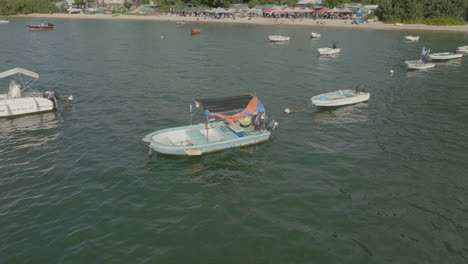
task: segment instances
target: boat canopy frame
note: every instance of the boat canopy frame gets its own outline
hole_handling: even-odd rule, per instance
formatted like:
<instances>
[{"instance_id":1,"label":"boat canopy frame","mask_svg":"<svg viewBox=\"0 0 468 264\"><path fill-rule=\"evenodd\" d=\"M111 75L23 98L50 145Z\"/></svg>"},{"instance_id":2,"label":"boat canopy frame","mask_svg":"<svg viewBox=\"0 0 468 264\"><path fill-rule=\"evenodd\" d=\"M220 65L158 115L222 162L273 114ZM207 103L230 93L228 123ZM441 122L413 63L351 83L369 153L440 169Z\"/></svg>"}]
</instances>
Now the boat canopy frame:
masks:
<instances>
[{"instance_id":1,"label":"boat canopy frame","mask_svg":"<svg viewBox=\"0 0 468 264\"><path fill-rule=\"evenodd\" d=\"M22 84L22 87L21 92L22 92L27 89L34 91L30 88L39 78L39 74L25 69L23 68L17 67L0 73L0 79L8 77L13 75L18 74L20 80ZM24 81L21 75L23 75L21 74L31 77L31 79L26 81Z\"/></svg>"}]
</instances>

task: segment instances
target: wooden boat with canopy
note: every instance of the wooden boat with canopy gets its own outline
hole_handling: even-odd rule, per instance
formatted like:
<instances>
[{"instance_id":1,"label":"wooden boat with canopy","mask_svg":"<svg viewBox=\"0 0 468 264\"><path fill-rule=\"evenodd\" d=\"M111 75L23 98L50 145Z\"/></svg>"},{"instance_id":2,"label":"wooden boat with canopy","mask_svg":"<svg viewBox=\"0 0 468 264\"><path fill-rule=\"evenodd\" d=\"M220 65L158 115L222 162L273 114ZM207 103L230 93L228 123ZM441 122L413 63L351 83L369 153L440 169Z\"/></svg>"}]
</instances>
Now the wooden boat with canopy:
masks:
<instances>
[{"instance_id":1,"label":"wooden boat with canopy","mask_svg":"<svg viewBox=\"0 0 468 264\"><path fill-rule=\"evenodd\" d=\"M195 104L197 108L203 108L206 118L206 122L192 125L192 105L190 105L191 120L190 125L159 130L146 135L142 140L143 144L147 145L150 149L162 154L177 155L186 155L188 156L199 155L231 148L243 147L260 143L267 141L278 123L273 120L268 121L264 106L260 100L253 94L246 94L237 96L209 99L195 99Z\"/></svg>"}]
</instances>

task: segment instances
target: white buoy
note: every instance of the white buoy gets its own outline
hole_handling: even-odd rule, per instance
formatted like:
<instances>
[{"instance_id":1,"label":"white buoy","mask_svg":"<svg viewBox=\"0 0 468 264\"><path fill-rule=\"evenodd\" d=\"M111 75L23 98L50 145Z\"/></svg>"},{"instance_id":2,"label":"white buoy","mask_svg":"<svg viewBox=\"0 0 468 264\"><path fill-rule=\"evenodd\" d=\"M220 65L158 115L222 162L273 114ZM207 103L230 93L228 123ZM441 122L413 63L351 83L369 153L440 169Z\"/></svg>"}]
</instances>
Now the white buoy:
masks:
<instances>
[{"instance_id":1,"label":"white buoy","mask_svg":"<svg viewBox=\"0 0 468 264\"><path fill-rule=\"evenodd\" d=\"M161 34L161 39L163 39L163 36Z\"/></svg>"},{"instance_id":2,"label":"white buoy","mask_svg":"<svg viewBox=\"0 0 468 264\"><path fill-rule=\"evenodd\" d=\"M394 70L390 70L390 74L393 75L394 74Z\"/></svg>"},{"instance_id":3,"label":"white buoy","mask_svg":"<svg viewBox=\"0 0 468 264\"><path fill-rule=\"evenodd\" d=\"M285 108L284 111L285 114L290 114L291 112L292 111L288 108Z\"/></svg>"}]
</instances>

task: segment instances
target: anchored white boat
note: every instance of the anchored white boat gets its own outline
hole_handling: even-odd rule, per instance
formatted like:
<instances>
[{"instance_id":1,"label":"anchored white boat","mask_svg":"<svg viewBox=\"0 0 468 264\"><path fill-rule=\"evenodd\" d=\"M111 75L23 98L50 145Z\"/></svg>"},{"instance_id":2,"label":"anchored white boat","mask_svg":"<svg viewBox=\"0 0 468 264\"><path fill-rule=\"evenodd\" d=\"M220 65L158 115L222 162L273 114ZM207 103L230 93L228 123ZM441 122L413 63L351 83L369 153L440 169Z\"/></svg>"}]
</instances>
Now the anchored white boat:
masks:
<instances>
[{"instance_id":1,"label":"anchored white boat","mask_svg":"<svg viewBox=\"0 0 468 264\"><path fill-rule=\"evenodd\" d=\"M468 54L468 45L466 46L462 46L457 48L457 52L462 53Z\"/></svg>"},{"instance_id":2,"label":"anchored white boat","mask_svg":"<svg viewBox=\"0 0 468 264\"><path fill-rule=\"evenodd\" d=\"M333 48L318 48L318 51L320 55L331 55L339 53L341 50L339 47L338 49L335 42L332 47Z\"/></svg>"},{"instance_id":3,"label":"anchored white boat","mask_svg":"<svg viewBox=\"0 0 468 264\"><path fill-rule=\"evenodd\" d=\"M311 34L311 38L320 38L321 36L321 34L313 32Z\"/></svg>"},{"instance_id":4,"label":"anchored white boat","mask_svg":"<svg viewBox=\"0 0 468 264\"><path fill-rule=\"evenodd\" d=\"M252 94L245 94L243 95L230 97L210 99L195 99L196 107L203 107L206 117L206 122L195 125L184 126L159 130L146 135L142 140L143 144L147 145L150 149L162 154L194 156L227 149L247 146L261 143L267 141L277 124L274 120L268 121L266 116L264 106L256 96ZM190 104L190 112L192 115L192 107Z\"/></svg>"},{"instance_id":5,"label":"anchored white boat","mask_svg":"<svg viewBox=\"0 0 468 264\"><path fill-rule=\"evenodd\" d=\"M463 56L463 54L451 52L444 52L440 53L435 53L428 56L433 60L448 60L462 58Z\"/></svg>"},{"instance_id":6,"label":"anchored white boat","mask_svg":"<svg viewBox=\"0 0 468 264\"><path fill-rule=\"evenodd\" d=\"M36 91L31 88L31 85L39 78L39 74L22 68L14 68L7 71L0 73L0 79L14 75L18 75L20 78L20 84L13 79L10 83L8 93L4 94L0 94L0 117L10 117L52 111L58 107L58 101L64 101L68 102L74 99L72 96L60 96L53 91L49 91L47 90L42 93ZM32 78L23 83L23 78L21 75L27 76Z\"/></svg>"},{"instance_id":7,"label":"anchored white boat","mask_svg":"<svg viewBox=\"0 0 468 264\"><path fill-rule=\"evenodd\" d=\"M370 93L364 91L364 89L359 85L355 90L351 89L341 90L337 91L318 95L311 98L312 104L313 104L319 107L332 107L348 105L368 101L370 97Z\"/></svg>"},{"instance_id":8,"label":"anchored white boat","mask_svg":"<svg viewBox=\"0 0 468 264\"><path fill-rule=\"evenodd\" d=\"M290 39L290 37L289 36L275 35L270 35L269 38L270 41L273 42L280 42L289 41Z\"/></svg>"},{"instance_id":9,"label":"anchored white boat","mask_svg":"<svg viewBox=\"0 0 468 264\"><path fill-rule=\"evenodd\" d=\"M418 36L404 36L404 39L407 41L418 41L420 37Z\"/></svg>"},{"instance_id":10,"label":"anchored white boat","mask_svg":"<svg viewBox=\"0 0 468 264\"><path fill-rule=\"evenodd\" d=\"M0 24L9 23L9 20L7 19L0 19Z\"/></svg>"},{"instance_id":11,"label":"anchored white boat","mask_svg":"<svg viewBox=\"0 0 468 264\"><path fill-rule=\"evenodd\" d=\"M435 65L436 64L428 62L430 61L429 53L430 55L430 49L426 49L424 46L421 52L421 56L419 60L405 61L405 64L407 64L408 69L419 70L423 69L427 69L435 67Z\"/></svg>"}]
</instances>

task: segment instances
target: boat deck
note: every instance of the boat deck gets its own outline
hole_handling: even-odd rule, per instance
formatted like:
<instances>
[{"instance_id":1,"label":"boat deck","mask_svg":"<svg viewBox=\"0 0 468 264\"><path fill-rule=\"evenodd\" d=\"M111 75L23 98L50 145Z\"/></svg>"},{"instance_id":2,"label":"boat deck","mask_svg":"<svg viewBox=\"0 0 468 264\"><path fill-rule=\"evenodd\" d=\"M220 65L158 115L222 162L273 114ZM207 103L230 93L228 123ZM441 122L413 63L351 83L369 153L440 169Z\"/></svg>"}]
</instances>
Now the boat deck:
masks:
<instances>
[{"instance_id":1,"label":"boat deck","mask_svg":"<svg viewBox=\"0 0 468 264\"><path fill-rule=\"evenodd\" d=\"M243 128L235 124L233 125L223 124L219 125L219 123L213 126L208 129L208 140L207 137L207 129L201 126L191 129L186 132L187 136L189 137L192 144L195 145L203 144L216 142L225 141L236 139L243 136L242 133L246 136L250 135L255 133L254 129L250 126L246 128Z\"/></svg>"}]
</instances>

